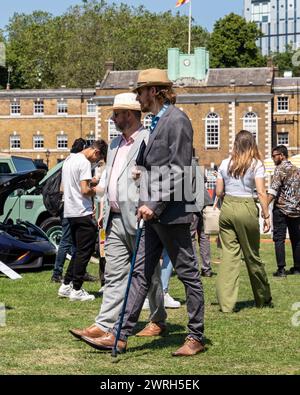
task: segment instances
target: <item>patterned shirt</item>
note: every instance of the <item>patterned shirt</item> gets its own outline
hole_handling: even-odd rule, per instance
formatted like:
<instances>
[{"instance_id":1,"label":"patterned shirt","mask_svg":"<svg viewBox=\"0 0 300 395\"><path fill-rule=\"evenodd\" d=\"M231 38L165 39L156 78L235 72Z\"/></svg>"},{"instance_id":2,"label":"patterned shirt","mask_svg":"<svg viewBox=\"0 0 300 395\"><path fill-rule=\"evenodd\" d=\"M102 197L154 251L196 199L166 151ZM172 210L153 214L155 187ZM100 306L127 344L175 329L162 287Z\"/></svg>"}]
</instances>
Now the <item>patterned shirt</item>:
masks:
<instances>
[{"instance_id":1,"label":"patterned shirt","mask_svg":"<svg viewBox=\"0 0 300 395\"><path fill-rule=\"evenodd\" d=\"M285 160L275 168L273 179L271 184L271 188L267 192L275 197L275 206L279 208L285 215L292 217L300 217L300 169L295 166L289 161Z\"/></svg>"}]
</instances>

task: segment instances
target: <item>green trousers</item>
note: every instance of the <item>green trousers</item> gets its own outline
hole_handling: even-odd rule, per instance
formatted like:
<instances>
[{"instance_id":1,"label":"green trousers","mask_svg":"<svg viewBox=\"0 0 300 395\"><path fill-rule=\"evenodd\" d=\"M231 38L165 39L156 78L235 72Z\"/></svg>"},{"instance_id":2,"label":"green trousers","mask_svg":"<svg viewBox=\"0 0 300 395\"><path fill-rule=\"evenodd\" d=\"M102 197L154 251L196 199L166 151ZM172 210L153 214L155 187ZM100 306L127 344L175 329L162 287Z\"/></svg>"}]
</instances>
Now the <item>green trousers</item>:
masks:
<instances>
[{"instance_id":1,"label":"green trousers","mask_svg":"<svg viewBox=\"0 0 300 395\"><path fill-rule=\"evenodd\" d=\"M223 312L232 312L238 297L239 279L241 260L241 252L243 253L248 272L255 301L257 307L262 307L271 302L271 292L264 266L259 255L260 239L259 223L258 218L259 212L253 198L243 198L226 195L221 209L220 220L220 237L222 248L222 259L218 273L216 285L218 301Z\"/></svg>"}]
</instances>

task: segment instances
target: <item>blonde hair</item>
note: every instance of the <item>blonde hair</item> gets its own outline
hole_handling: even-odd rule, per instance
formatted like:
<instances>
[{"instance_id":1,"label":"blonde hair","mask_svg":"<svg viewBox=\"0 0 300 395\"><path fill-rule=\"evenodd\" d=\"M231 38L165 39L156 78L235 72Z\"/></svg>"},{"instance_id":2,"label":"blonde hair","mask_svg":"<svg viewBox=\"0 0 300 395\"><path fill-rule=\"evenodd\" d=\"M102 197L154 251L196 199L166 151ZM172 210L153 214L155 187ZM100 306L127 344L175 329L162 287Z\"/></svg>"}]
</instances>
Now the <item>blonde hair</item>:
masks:
<instances>
[{"instance_id":1,"label":"blonde hair","mask_svg":"<svg viewBox=\"0 0 300 395\"><path fill-rule=\"evenodd\" d=\"M253 134L245 130L241 130L236 136L233 149L231 158L228 167L228 171L229 175L235 178L243 177L252 164L255 159L255 166L257 162L261 157Z\"/></svg>"}]
</instances>

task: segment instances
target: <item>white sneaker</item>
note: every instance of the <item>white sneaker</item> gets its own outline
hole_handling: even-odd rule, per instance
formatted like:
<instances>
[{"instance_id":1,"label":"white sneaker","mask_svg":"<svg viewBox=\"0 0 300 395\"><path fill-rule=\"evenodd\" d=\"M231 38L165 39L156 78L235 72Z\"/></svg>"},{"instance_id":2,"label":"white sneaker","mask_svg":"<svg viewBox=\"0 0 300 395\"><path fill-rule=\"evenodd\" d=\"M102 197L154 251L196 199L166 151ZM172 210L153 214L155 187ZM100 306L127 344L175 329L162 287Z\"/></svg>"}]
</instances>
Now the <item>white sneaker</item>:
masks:
<instances>
[{"instance_id":1,"label":"white sneaker","mask_svg":"<svg viewBox=\"0 0 300 395\"><path fill-rule=\"evenodd\" d=\"M70 300L73 301L90 301L95 299L95 296L90 294L87 292L82 288L79 290L72 289L71 293L70 294Z\"/></svg>"},{"instance_id":2,"label":"white sneaker","mask_svg":"<svg viewBox=\"0 0 300 395\"><path fill-rule=\"evenodd\" d=\"M146 298L143 305L142 310L150 310L149 300L150 299Z\"/></svg>"},{"instance_id":3,"label":"white sneaker","mask_svg":"<svg viewBox=\"0 0 300 395\"><path fill-rule=\"evenodd\" d=\"M60 287L58 291L58 295L59 297L63 297L67 298L70 297L71 292L73 288L72 287L72 283L68 284L69 285L62 284Z\"/></svg>"},{"instance_id":4,"label":"white sneaker","mask_svg":"<svg viewBox=\"0 0 300 395\"><path fill-rule=\"evenodd\" d=\"M165 293L164 296L164 304L165 308L178 308L182 305L181 304L180 302L173 299L169 294L170 293Z\"/></svg>"}]
</instances>

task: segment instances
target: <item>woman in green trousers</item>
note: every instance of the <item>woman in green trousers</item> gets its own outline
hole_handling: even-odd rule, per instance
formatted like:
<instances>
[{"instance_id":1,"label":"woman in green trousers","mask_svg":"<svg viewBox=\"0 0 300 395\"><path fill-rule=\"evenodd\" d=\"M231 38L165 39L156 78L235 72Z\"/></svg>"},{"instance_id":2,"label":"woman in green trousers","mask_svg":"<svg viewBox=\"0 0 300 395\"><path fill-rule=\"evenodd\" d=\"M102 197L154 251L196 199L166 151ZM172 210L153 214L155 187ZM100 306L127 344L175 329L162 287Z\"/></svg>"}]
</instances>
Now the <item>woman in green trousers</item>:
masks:
<instances>
[{"instance_id":1,"label":"woman in green trousers","mask_svg":"<svg viewBox=\"0 0 300 395\"><path fill-rule=\"evenodd\" d=\"M254 189L256 189L261 206L264 223L264 233L270 230L270 215L268 210L267 197L265 187L265 170L259 154L255 139L250 132L242 130L236 136L232 155L228 158L223 160L219 168L216 189L216 193L219 198L224 197L220 217L220 237L222 248L222 259L217 278L217 297L222 312L233 312L238 296L239 278L242 251L247 268L255 301L257 307L271 306L271 292L264 266L259 255L260 240L259 221L259 211L254 199Z\"/></svg>"}]
</instances>

